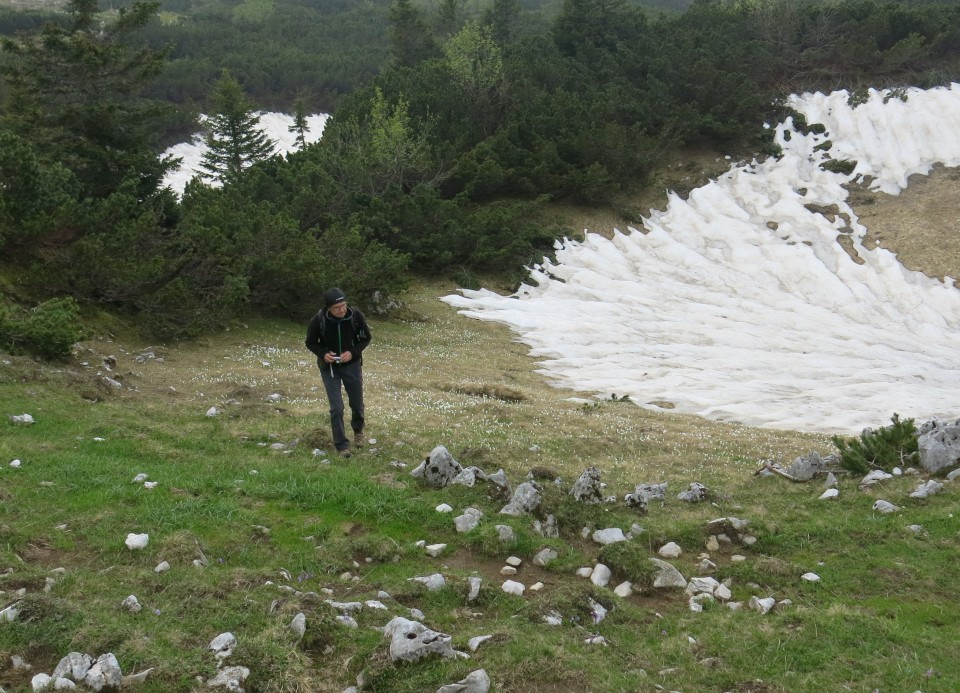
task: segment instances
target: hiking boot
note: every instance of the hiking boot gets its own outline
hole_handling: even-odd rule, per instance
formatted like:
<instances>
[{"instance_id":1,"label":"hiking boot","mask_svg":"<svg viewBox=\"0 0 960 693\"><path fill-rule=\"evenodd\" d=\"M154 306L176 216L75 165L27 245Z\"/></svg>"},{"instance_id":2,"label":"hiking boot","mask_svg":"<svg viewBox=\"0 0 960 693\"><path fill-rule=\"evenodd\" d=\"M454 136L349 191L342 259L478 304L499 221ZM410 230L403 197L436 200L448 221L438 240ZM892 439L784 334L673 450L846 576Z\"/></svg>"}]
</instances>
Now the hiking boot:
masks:
<instances>
[{"instance_id":1,"label":"hiking boot","mask_svg":"<svg viewBox=\"0 0 960 693\"><path fill-rule=\"evenodd\" d=\"M364 447L364 441L362 433L356 433L354 441L354 447L359 449Z\"/></svg>"},{"instance_id":2,"label":"hiking boot","mask_svg":"<svg viewBox=\"0 0 960 693\"><path fill-rule=\"evenodd\" d=\"M346 449L340 450L338 451L338 455L343 458L349 458L353 455L352 454L349 448L344 448Z\"/></svg>"}]
</instances>

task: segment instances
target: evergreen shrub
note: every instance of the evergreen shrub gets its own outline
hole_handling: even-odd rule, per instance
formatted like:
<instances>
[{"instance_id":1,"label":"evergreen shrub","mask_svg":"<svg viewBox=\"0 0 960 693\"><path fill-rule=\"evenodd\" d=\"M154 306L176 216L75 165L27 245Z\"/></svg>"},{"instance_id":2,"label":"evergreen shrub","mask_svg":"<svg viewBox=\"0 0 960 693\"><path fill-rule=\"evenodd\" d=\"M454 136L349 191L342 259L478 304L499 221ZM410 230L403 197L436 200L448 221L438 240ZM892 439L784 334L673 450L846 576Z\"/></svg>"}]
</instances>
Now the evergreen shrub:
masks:
<instances>
[{"instance_id":1,"label":"evergreen shrub","mask_svg":"<svg viewBox=\"0 0 960 693\"><path fill-rule=\"evenodd\" d=\"M81 322L77 303L71 298L57 298L46 301L31 309L0 305L0 345L12 353L26 353L50 360L62 360L70 356L74 344L85 337L87 332Z\"/></svg>"},{"instance_id":2,"label":"evergreen shrub","mask_svg":"<svg viewBox=\"0 0 960 693\"><path fill-rule=\"evenodd\" d=\"M895 467L903 467L914 461L918 455L918 433L913 419L901 420L896 412L892 417L892 425L875 430L865 429L858 438L845 439L836 435L832 439L840 452L840 463L843 468L858 474L865 474L874 469L880 469L889 472Z\"/></svg>"}]
</instances>

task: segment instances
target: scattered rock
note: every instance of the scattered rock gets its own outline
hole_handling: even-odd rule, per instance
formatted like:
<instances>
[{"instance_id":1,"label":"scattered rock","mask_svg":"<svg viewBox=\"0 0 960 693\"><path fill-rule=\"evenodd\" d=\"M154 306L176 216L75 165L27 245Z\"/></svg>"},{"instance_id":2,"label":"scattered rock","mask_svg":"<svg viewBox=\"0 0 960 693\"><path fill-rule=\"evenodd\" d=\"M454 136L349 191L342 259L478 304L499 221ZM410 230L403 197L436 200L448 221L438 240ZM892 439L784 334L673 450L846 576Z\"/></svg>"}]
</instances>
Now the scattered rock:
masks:
<instances>
[{"instance_id":1,"label":"scattered rock","mask_svg":"<svg viewBox=\"0 0 960 693\"><path fill-rule=\"evenodd\" d=\"M250 676L250 670L242 666L228 666L218 671L217 675L206 682L207 687L212 688L225 688L232 693L243 693L242 683Z\"/></svg>"},{"instance_id":2,"label":"scattered rock","mask_svg":"<svg viewBox=\"0 0 960 693\"><path fill-rule=\"evenodd\" d=\"M519 485L513 495L509 503L500 510L500 514L515 516L529 514L538 508L542 500L538 483L533 481L528 481Z\"/></svg>"},{"instance_id":3,"label":"scattered rock","mask_svg":"<svg viewBox=\"0 0 960 693\"><path fill-rule=\"evenodd\" d=\"M214 653L215 657L222 659L230 656L237 643L235 636L229 632L224 632L212 640L208 646L208 650Z\"/></svg>"},{"instance_id":4,"label":"scattered rock","mask_svg":"<svg viewBox=\"0 0 960 693\"><path fill-rule=\"evenodd\" d=\"M918 442L919 458L921 467L929 473L936 473L956 465L960 462L960 422L952 424L943 424L935 419L921 426Z\"/></svg>"},{"instance_id":5,"label":"scattered rock","mask_svg":"<svg viewBox=\"0 0 960 693\"><path fill-rule=\"evenodd\" d=\"M643 484L637 484L634 492L626 495L624 499L628 505L641 510L646 510L650 502L656 500L665 501L665 494L668 484L666 483L653 484L645 483Z\"/></svg>"},{"instance_id":6,"label":"scattered rock","mask_svg":"<svg viewBox=\"0 0 960 693\"><path fill-rule=\"evenodd\" d=\"M598 544L605 545L626 541L627 539L622 529L618 528L608 528L595 531L592 535L592 540Z\"/></svg>"},{"instance_id":7,"label":"scattered rock","mask_svg":"<svg viewBox=\"0 0 960 693\"><path fill-rule=\"evenodd\" d=\"M450 484L454 478L462 472L463 468L442 444L433 449L428 457L416 468L410 474L421 479L429 486L435 488L443 488Z\"/></svg>"},{"instance_id":8,"label":"scattered rock","mask_svg":"<svg viewBox=\"0 0 960 693\"><path fill-rule=\"evenodd\" d=\"M594 567L589 578L593 584L604 588L609 582L612 575L612 572L609 567L601 563L597 563Z\"/></svg>"},{"instance_id":9,"label":"scattered rock","mask_svg":"<svg viewBox=\"0 0 960 693\"><path fill-rule=\"evenodd\" d=\"M436 693L486 693L490 690L491 682L487 674L483 668L472 672L466 677L458 683L445 685L438 689Z\"/></svg>"},{"instance_id":10,"label":"scattered rock","mask_svg":"<svg viewBox=\"0 0 960 693\"><path fill-rule=\"evenodd\" d=\"M873 510L883 513L893 513L898 511L901 509L899 507L885 500L880 499L876 501L873 505Z\"/></svg>"},{"instance_id":11,"label":"scattered rock","mask_svg":"<svg viewBox=\"0 0 960 693\"><path fill-rule=\"evenodd\" d=\"M943 484L935 480L931 479L924 483L919 484L915 491L909 494L909 497L914 498L923 499L936 494L943 490Z\"/></svg>"},{"instance_id":12,"label":"scattered rock","mask_svg":"<svg viewBox=\"0 0 960 693\"><path fill-rule=\"evenodd\" d=\"M148 544L149 540L149 535L145 533L141 534L133 533L128 533L125 542L125 544L129 550L137 550L145 548Z\"/></svg>"},{"instance_id":13,"label":"scattered rock","mask_svg":"<svg viewBox=\"0 0 960 693\"><path fill-rule=\"evenodd\" d=\"M300 612L293 618L288 627L291 632L298 640L303 637L306 631L306 618L304 613Z\"/></svg>"},{"instance_id":14,"label":"scattered rock","mask_svg":"<svg viewBox=\"0 0 960 693\"><path fill-rule=\"evenodd\" d=\"M391 661L417 661L428 655L436 654L444 658L454 659L457 655L451 646L452 636L427 629L422 623L395 616L384 628L384 635L391 639L390 650Z\"/></svg>"},{"instance_id":15,"label":"scattered rock","mask_svg":"<svg viewBox=\"0 0 960 693\"><path fill-rule=\"evenodd\" d=\"M446 583L442 574L437 573L429 576L416 576L412 578L408 578L408 581L417 582L425 586L428 591L435 591L443 588Z\"/></svg>"},{"instance_id":16,"label":"scattered rock","mask_svg":"<svg viewBox=\"0 0 960 693\"><path fill-rule=\"evenodd\" d=\"M706 501L708 496L708 490L704 485L698 482L692 482L689 486L688 490L682 492L676 497L680 500L692 503Z\"/></svg>"},{"instance_id":17,"label":"scattered rock","mask_svg":"<svg viewBox=\"0 0 960 693\"><path fill-rule=\"evenodd\" d=\"M543 549L536 554L532 560L533 564L539 566L544 567L553 561L557 559L559 555L556 549L548 548Z\"/></svg>"},{"instance_id":18,"label":"scattered rock","mask_svg":"<svg viewBox=\"0 0 960 693\"><path fill-rule=\"evenodd\" d=\"M518 596L522 596L525 590L525 587L522 583L510 580L506 580L502 585L501 588L505 593Z\"/></svg>"},{"instance_id":19,"label":"scattered rock","mask_svg":"<svg viewBox=\"0 0 960 693\"><path fill-rule=\"evenodd\" d=\"M124 599L121 604L121 608L134 613L140 613L142 606L135 595L131 594Z\"/></svg>"},{"instance_id":20,"label":"scattered rock","mask_svg":"<svg viewBox=\"0 0 960 693\"><path fill-rule=\"evenodd\" d=\"M658 555L664 558L679 558L682 554L682 549L674 542L669 542L658 549Z\"/></svg>"},{"instance_id":21,"label":"scattered rock","mask_svg":"<svg viewBox=\"0 0 960 693\"><path fill-rule=\"evenodd\" d=\"M749 608L761 614L767 614L776 605L776 601L773 597L763 598L759 598L755 596L752 596L749 601Z\"/></svg>"},{"instance_id":22,"label":"scattered rock","mask_svg":"<svg viewBox=\"0 0 960 693\"><path fill-rule=\"evenodd\" d=\"M582 473L571 489L570 493L577 501L589 504L595 504L603 501L603 493L604 485L600 480L600 471L597 467L591 466Z\"/></svg>"},{"instance_id":23,"label":"scattered rock","mask_svg":"<svg viewBox=\"0 0 960 693\"><path fill-rule=\"evenodd\" d=\"M648 559L657 567L658 571L654 578L653 585L656 588L676 588L685 589L688 583L681 573L673 566L667 562L653 557Z\"/></svg>"}]
</instances>

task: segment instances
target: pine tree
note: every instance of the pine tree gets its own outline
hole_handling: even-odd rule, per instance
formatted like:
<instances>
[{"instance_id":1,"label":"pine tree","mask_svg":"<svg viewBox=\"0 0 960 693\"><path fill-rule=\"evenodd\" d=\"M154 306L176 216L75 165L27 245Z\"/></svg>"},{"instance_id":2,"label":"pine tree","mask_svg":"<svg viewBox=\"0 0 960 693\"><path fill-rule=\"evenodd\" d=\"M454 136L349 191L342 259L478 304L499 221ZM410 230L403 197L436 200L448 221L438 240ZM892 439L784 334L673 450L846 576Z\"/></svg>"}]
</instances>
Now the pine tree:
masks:
<instances>
[{"instance_id":1,"label":"pine tree","mask_svg":"<svg viewBox=\"0 0 960 693\"><path fill-rule=\"evenodd\" d=\"M1 73L6 87L0 124L32 145L42 165L62 165L74 174L81 185L81 196L108 197L126 178L136 179L140 198L144 200L156 192L165 173L175 162L157 158L160 124L171 106L143 98L142 91L165 68L168 51L133 46L133 38L157 14L160 2L136 2L119 10L106 22L98 12L97 0L72 0L68 4L69 23L47 23L39 35L2 39L3 52L8 55Z\"/></svg>"},{"instance_id":2,"label":"pine tree","mask_svg":"<svg viewBox=\"0 0 960 693\"><path fill-rule=\"evenodd\" d=\"M239 83L228 71L224 70L214 89L213 98L215 112L207 118L205 142L207 148L201 161L202 175L208 179L229 182L254 163L268 158L274 154L276 145L260 127L260 116L254 111L252 103L246 96Z\"/></svg>"},{"instance_id":3,"label":"pine tree","mask_svg":"<svg viewBox=\"0 0 960 693\"><path fill-rule=\"evenodd\" d=\"M288 127L288 131L295 134L298 147L302 151L306 146L306 134L309 130L306 111L305 100L302 95L298 95L294 103L293 124Z\"/></svg>"},{"instance_id":4,"label":"pine tree","mask_svg":"<svg viewBox=\"0 0 960 693\"><path fill-rule=\"evenodd\" d=\"M434 57L438 54L438 48L427 26L420 9L410 0L393 0L390 6L388 17L390 25L391 53L394 63L399 66L414 66L429 58Z\"/></svg>"}]
</instances>

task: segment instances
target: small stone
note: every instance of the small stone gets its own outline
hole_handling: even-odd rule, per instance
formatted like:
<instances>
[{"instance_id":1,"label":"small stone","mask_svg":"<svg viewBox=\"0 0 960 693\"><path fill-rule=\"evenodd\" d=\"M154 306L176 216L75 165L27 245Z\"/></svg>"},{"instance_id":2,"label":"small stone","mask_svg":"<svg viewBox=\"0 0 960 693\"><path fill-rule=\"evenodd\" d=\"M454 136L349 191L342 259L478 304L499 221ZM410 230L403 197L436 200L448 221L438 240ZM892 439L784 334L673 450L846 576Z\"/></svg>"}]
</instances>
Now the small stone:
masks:
<instances>
[{"instance_id":1,"label":"small stone","mask_svg":"<svg viewBox=\"0 0 960 693\"><path fill-rule=\"evenodd\" d=\"M811 582L816 582L820 580L820 576L812 572L808 572L801 575L801 579Z\"/></svg>"},{"instance_id":2,"label":"small stone","mask_svg":"<svg viewBox=\"0 0 960 693\"><path fill-rule=\"evenodd\" d=\"M545 586L543 582L537 582L532 585L529 588L530 591L537 592L541 591Z\"/></svg>"},{"instance_id":3,"label":"small stone","mask_svg":"<svg viewBox=\"0 0 960 693\"><path fill-rule=\"evenodd\" d=\"M608 584L612 574L612 572L605 564L598 563L591 571L590 579L593 584L597 586L603 587Z\"/></svg>"},{"instance_id":4,"label":"small stone","mask_svg":"<svg viewBox=\"0 0 960 693\"><path fill-rule=\"evenodd\" d=\"M482 636L476 636L472 638L468 641L468 647L470 651L475 652L482 643L485 642L493 637L492 635L484 635Z\"/></svg>"},{"instance_id":5,"label":"small stone","mask_svg":"<svg viewBox=\"0 0 960 693\"><path fill-rule=\"evenodd\" d=\"M532 560L533 564L541 567L546 566L558 557L558 552L552 548L545 548L536 554Z\"/></svg>"},{"instance_id":6,"label":"small stone","mask_svg":"<svg viewBox=\"0 0 960 693\"><path fill-rule=\"evenodd\" d=\"M449 513L453 511L453 507L448 504L442 503L435 508L436 511L440 513Z\"/></svg>"},{"instance_id":7,"label":"small stone","mask_svg":"<svg viewBox=\"0 0 960 693\"><path fill-rule=\"evenodd\" d=\"M482 583L482 578L475 576L471 576L467 578L470 586L468 597L468 602L475 600L479 593Z\"/></svg>"},{"instance_id":8,"label":"small stone","mask_svg":"<svg viewBox=\"0 0 960 693\"><path fill-rule=\"evenodd\" d=\"M145 533L141 534L133 533L129 533L125 541L127 548L131 550L137 550L145 548L148 544L149 540L149 535Z\"/></svg>"},{"instance_id":9,"label":"small stone","mask_svg":"<svg viewBox=\"0 0 960 693\"><path fill-rule=\"evenodd\" d=\"M753 610L761 614L767 614L776 604L776 600L771 597L761 599L755 596L752 596L749 601L749 607Z\"/></svg>"},{"instance_id":10,"label":"small stone","mask_svg":"<svg viewBox=\"0 0 960 693\"><path fill-rule=\"evenodd\" d=\"M873 510L878 512L887 514L896 512L900 510L899 507L885 500L880 499L876 501L873 506Z\"/></svg>"},{"instance_id":11,"label":"small stone","mask_svg":"<svg viewBox=\"0 0 960 693\"><path fill-rule=\"evenodd\" d=\"M593 567L581 567L576 572L577 577L590 578L593 572Z\"/></svg>"},{"instance_id":12,"label":"small stone","mask_svg":"<svg viewBox=\"0 0 960 693\"><path fill-rule=\"evenodd\" d=\"M515 556L511 556L506 559L506 562L509 566L518 567L523 563L521 558Z\"/></svg>"},{"instance_id":13,"label":"small stone","mask_svg":"<svg viewBox=\"0 0 960 693\"><path fill-rule=\"evenodd\" d=\"M614 589L614 593L618 596L622 598L626 598L632 595L632 583L628 581L625 581L620 584Z\"/></svg>"},{"instance_id":14,"label":"small stone","mask_svg":"<svg viewBox=\"0 0 960 693\"><path fill-rule=\"evenodd\" d=\"M298 640L303 637L306 631L306 618L304 613L300 612L292 620L289 625L289 629Z\"/></svg>"},{"instance_id":15,"label":"small stone","mask_svg":"<svg viewBox=\"0 0 960 693\"><path fill-rule=\"evenodd\" d=\"M515 576L518 572L517 568L510 566L505 566L500 570L500 574L506 576Z\"/></svg>"},{"instance_id":16,"label":"small stone","mask_svg":"<svg viewBox=\"0 0 960 693\"><path fill-rule=\"evenodd\" d=\"M131 594L122 601L121 606L124 609L133 613L138 613L143 609L136 596Z\"/></svg>"},{"instance_id":17,"label":"small stone","mask_svg":"<svg viewBox=\"0 0 960 693\"><path fill-rule=\"evenodd\" d=\"M827 500L834 499L839 497L839 490L836 488L829 488L819 496L819 500Z\"/></svg>"},{"instance_id":18,"label":"small stone","mask_svg":"<svg viewBox=\"0 0 960 693\"><path fill-rule=\"evenodd\" d=\"M442 543L425 546L425 551L428 555L432 557L436 557L440 555L447 546L448 544Z\"/></svg>"},{"instance_id":19,"label":"small stone","mask_svg":"<svg viewBox=\"0 0 960 693\"><path fill-rule=\"evenodd\" d=\"M682 550L675 542L669 542L662 546L658 551L659 555L664 558L677 558L682 555Z\"/></svg>"},{"instance_id":20,"label":"small stone","mask_svg":"<svg viewBox=\"0 0 960 693\"><path fill-rule=\"evenodd\" d=\"M522 596L525 590L525 586L521 583L511 580L507 580L502 584L501 588L505 593L520 596Z\"/></svg>"}]
</instances>

